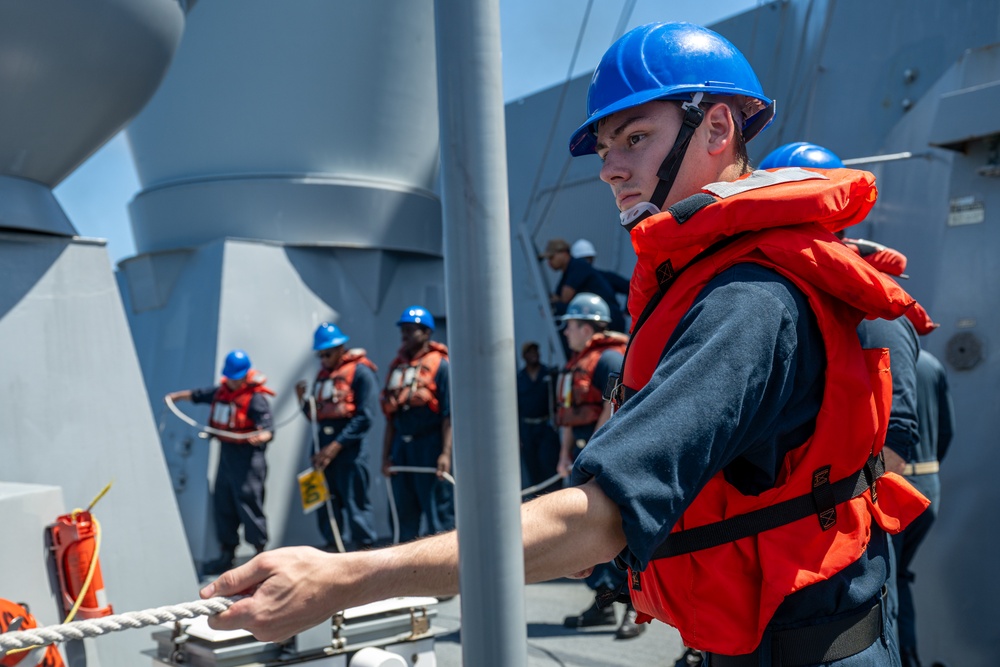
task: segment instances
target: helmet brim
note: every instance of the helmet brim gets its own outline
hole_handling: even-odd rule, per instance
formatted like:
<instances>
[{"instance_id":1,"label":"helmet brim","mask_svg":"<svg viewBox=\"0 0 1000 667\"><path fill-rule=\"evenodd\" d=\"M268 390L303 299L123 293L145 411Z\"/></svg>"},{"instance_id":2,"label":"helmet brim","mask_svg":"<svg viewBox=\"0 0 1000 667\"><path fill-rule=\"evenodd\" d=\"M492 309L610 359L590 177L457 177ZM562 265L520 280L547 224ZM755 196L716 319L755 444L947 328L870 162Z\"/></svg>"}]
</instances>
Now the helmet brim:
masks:
<instances>
[{"instance_id":1,"label":"helmet brim","mask_svg":"<svg viewBox=\"0 0 1000 667\"><path fill-rule=\"evenodd\" d=\"M774 101L758 92L737 88L725 88L721 90L716 86L708 85L685 85L667 89L647 90L638 92L623 98L593 113L572 135L569 144L569 149L572 156L576 157L596 153L596 126L599 121L620 111L658 100L667 101L690 101L693 93L701 92L707 95L746 96L757 100L764 105L763 109L744 121L742 129L745 141L749 141L768 125L774 117L775 105Z\"/></svg>"}]
</instances>

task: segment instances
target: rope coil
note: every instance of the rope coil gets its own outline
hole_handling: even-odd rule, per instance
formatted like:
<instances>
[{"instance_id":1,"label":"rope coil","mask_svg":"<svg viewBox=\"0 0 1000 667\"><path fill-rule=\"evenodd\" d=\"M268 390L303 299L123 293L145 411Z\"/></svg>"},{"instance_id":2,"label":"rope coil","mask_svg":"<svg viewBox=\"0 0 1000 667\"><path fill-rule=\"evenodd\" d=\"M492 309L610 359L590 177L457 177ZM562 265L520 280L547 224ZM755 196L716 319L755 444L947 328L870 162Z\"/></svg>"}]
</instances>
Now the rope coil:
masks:
<instances>
[{"instance_id":1,"label":"rope coil","mask_svg":"<svg viewBox=\"0 0 1000 667\"><path fill-rule=\"evenodd\" d=\"M183 422L193 427L198 429L201 433L218 437L225 437L234 440L247 440L262 433L273 432L299 418L299 412L292 414L287 418L274 424L271 429L261 430L256 430L251 432L241 433L214 428L208 425L201 423L190 417L178 408L169 394L164 396L164 402L171 412Z\"/></svg>"},{"instance_id":2,"label":"rope coil","mask_svg":"<svg viewBox=\"0 0 1000 667\"><path fill-rule=\"evenodd\" d=\"M243 596L235 597L216 597L208 599L104 617L21 631L0 634L0 659L13 650L44 646L70 640L78 640L99 636L113 632L150 626L200 616L210 616L223 612Z\"/></svg>"}]
</instances>

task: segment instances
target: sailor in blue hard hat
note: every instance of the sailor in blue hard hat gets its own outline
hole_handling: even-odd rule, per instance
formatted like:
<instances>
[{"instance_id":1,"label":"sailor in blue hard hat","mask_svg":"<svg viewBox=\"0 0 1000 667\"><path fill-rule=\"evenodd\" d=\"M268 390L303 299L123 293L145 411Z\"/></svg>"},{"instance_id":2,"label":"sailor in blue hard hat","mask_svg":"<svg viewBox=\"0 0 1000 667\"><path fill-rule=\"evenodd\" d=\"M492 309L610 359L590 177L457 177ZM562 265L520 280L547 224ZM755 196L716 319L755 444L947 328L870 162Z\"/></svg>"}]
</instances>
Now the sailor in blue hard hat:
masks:
<instances>
[{"instance_id":1,"label":"sailor in blue hard hat","mask_svg":"<svg viewBox=\"0 0 1000 667\"><path fill-rule=\"evenodd\" d=\"M700 26L684 23L647 24L629 32L611 46L594 73L588 95L588 118L570 137L570 152L574 157L597 153L605 163L601 178L612 185L623 225L629 226L664 209L681 195L691 194L710 181L736 178L749 162L745 145L775 118L775 102L765 95L754 71L740 52L725 38ZM715 152L734 145L736 159L728 166L697 159L685 165L685 156L694 138L697 142L707 140ZM622 174L617 143L642 156L641 161L629 160L629 174ZM731 117L721 123L736 127L734 133L719 125L720 120L706 113L722 103ZM696 138L694 133L707 121L709 131Z\"/></svg>"},{"instance_id":2,"label":"sailor in blue hard hat","mask_svg":"<svg viewBox=\"0 0 1000 667\"><path fill-rule=\"evenodd\" d=\"M610 46L591 80L586 118L569 140L572 155L597 154L637 254L629 304L637 314L621 376L607 389L620 408L591 438L574 463L569 487L528 502L520 513L527 581L591 574L597 565L613 561L629 568L626 589L638 611L635 622L658 618L677 626L688 645L708 651L711 665L898 666L893 628L880 599L890 553L884 527L904 523L916 500L893 478L884 480L871 455L885 416L877 411L871 376L853 327L833 315L853 308L858 317L903 312L907 300L847 256L830 231L866 206L872 198L822 197L829 190L874 194L865 174L842 169L835 180L814 174L798 181L750 169L745 146L773 119L775 108L743 54L721 34L683 22L636 27ZM388 596L457 593L458 542L451 532L365 558L291 554L269 558L266 567L249 567L202 595L233 595L271 578L251 596L209 621L214 628L247 626L258 639L281 638L337 610ZM281 602L308 586L318 601L284 609ZM818 201L827 203L826 228L817 222ZM787 498L801 512L772 509ZM777 528L754 522L757 507ZM853 474L864 488L854 497ZM858 382L839 380L856 370ZM801 464L805 455L816 459L816 466ZM831 502L839 521L832 527ZM851 497L838 503L843 487Z\"/></svg>"},{"instance_id":3,"label":"sailor in blue hard hat","mask_svg":"<svg viewBox=\"0 0 1000 667\"><path fill-rule=\"evenodd\" d=\"M391 476L399 526L399 542L408 541L418 536L423 518L430 533L450 530L455 524L453 485L444 478L452 470L452 433L449 390L449 363L447 346L431 339L435 329L435 319L428 309L419 304L404 308L397 322L401 338L401 347L389 367L381 397L382 408L387 420L383 451L383 474ZM410 472L396 473L391 469L397 466L428 468L436 471L436 475Z\"/></svg>"},{"instance_id":4,"label":"sailor in blue hard hat","mask_svg":"<svg viewBox=\"0 0 1000 667\"><path fill-rule=\"evenodd\" d=\"M793 142L781 146L770 153L759 164L759 169L768 169L786 167L801 167L827 169L844 168L844 163L834 152L822 146L807 142Z\"/></svg>"},{"instance_id":5,"label":"sailor in blue hard hat","mask_svg":"<svg viewBox=\"0 0 1000 667\"><path fill-rule=\"evenodd\" d=\"M932 427L919 417L926 410L938 410L938 396L920 390L921 351L918 336L926 334L936 327L919 304L914 303L904 316L893 320L879 319L863 319L858 326L858 336L864 349L888 349L892 365L892 401L883 454L887 469L907 476L910 483L932 501L931 507L891 539L895 557L895 575L889 578L887 601L897 626L902 667L918 667L915 613L911 589L915 577L909 567L936 514L940 488L938 477L938 451L922 439L921 433ZM830 149L809 142L794 142L779 147L766 156L759 166L763 169L794 167L817 169L845 168L842 160ZM906 257L897 251L863 239L844 239L840 240L874 267L891 275L900 275L906 265ZM929 400L936 404L928 409ZM918 330L915 324L925 325Z\"/></svg>"},{"instance_id":6,"label":"sailor in blue hard hat","mask_svg":"<svg viewBox=\"0 0 1000 667\"><path fill-rule=\"evenodd\" d=\"M568 347L572 354L558 378L556 423L560 430L560 451L557 472L564 477L569 476L574 461L594 434L612 416L612 404L604 399L603 392L612 374L620 371L627 342L626 335L607 330L612 319L606 300L593 293L582 292L575 295L567 306L566 313L559 318ZM606 625L618 625L615 635L619 639L629 639L639 636L646 626L637 625L635 611L627 604L619 625L613 605L600 605L599 599L625 587L625 572L610 563L597 565L584 582L595 594L595 600L583 612L564 617L564 627L575 629Z\"/></svg>"},{"instance_id":7,"label":"sailor in blue hard hat","mask_svg":"<svg viewBox=\"0 0 1000 667\"><path fill-rule=\"evenodd\" d=\"M350 550L370 547L377 537L373 519L366 439L373 423L378 384L375 364L368 359L363 348L347 348L345 344L351 339L335 324L324 322L317 327L313 336L313 349L320 362L320 368L309 389L309 384L304 381L297 383L296 392L306 418L317 421L317 451L310 450L313 467L324 473L330 494L329 506L342 536L345 549ZM318 526L328 551L337 548L328 506L324 504L316 511ZM304 401L308 392L312 400Z\"/></svg>"},{"instance_id":8,"label":"sailor in blue hard hat","mask_svg":"<svg viewBox=\"0 0 1000 667\"><path fill-rule=\"evenodd\" d=\"M220 457L212 496L216 532L221 551L219 557L201 564L202 575L218 574L232 567L240 540L239 527L243 527L243 537L259 553L263 551L268 540L267 522L264 512L265 483L267 472L266 447L273 437L273 418L268 397L275 393L266 386L266 377L254 369L249 355L243 349L234 349L226 355L221 370L222 378L218 385L169 393L171 399L210 404L209 431L220 443Z\"/></svg>"}]
</instances>

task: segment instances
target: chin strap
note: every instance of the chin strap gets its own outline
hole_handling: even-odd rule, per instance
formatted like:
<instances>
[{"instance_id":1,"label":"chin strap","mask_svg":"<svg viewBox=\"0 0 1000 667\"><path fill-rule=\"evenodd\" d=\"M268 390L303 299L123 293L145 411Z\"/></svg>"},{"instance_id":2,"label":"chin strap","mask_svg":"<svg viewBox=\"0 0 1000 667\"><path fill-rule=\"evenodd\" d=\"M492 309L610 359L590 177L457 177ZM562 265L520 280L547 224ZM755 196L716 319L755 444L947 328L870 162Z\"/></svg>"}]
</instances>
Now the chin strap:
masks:
<instances>
[{"instance_id":1,"label":"chin strap","mask_svg":"<svg viewBox=\"0 0 1000 667\"><path fill-rule=\"evenodd\" d=\"M684 112L684 117L673 146L659 167L657 175L660 179L649 202L642 203L621 214L622 225L629 231L637 224L649 216L659 213L669 194L678 173L693 134L703 121L704 111L698 106L703 98L703 93L694 93L691 101L682 103L681 107Z\"/></svg>"}]
</instances>

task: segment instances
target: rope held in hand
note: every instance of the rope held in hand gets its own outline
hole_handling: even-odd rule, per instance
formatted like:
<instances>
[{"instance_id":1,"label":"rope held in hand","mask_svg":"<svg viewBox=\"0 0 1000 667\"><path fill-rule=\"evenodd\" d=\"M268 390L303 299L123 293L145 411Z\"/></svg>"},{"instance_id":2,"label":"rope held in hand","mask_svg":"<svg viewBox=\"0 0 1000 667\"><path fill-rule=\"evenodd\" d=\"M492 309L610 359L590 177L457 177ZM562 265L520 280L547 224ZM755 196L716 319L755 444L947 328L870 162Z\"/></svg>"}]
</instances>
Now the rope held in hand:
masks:
<instances>
[{"instance_id":1,"label":"rope held in hand","mask_svg":"<svg viewBox=\"0 0 1000 667\"><path fill-rule=\"evenodd\" d=\"M96 637L113 632L150 626L200 616L210 616L223 612L243 596L235 597L214 597L209 599L91 619L15 632L0 634L0 659L12 650L38 647L65 641Z\"/></svg>"}]
</instances>

